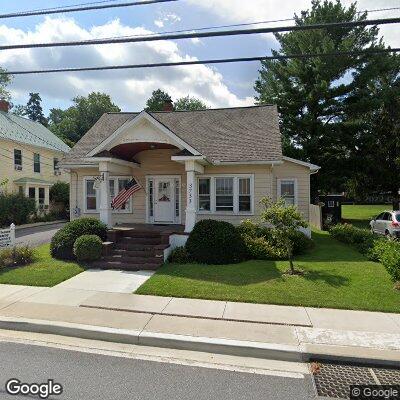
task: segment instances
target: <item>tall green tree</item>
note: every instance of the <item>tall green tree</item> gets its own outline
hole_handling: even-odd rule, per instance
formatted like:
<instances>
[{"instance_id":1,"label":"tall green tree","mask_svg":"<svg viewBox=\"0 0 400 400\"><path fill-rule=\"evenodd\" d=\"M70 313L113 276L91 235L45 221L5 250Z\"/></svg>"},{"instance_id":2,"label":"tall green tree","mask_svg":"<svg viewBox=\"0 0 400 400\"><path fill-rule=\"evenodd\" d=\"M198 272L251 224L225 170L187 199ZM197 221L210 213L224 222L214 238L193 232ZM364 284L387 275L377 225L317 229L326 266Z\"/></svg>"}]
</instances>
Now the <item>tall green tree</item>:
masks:
<instances>
[{"instance_id":1,"label":"tall green tree","mask_svg":"<svg viewBox=\"0 0 400 400\"><path fill-rule=\"evenodd\" d=\"M388 54L384 56L374 56L362 72L357 72L354 77L356 84L353 91L347 99L348 111L345 122L352 131L355 143L350 152L354 174L347 182L347 186L352 195L360 200L364 200L366 196L372 192L390 192L397 197L400 186L400 56L395 54Z\"/></svg>"},{"instance_id":2,"label":"tall green tree","mask_svg":"<svg viewBox=\"0 0 400 400\"><path fill-rule=\"evenodd\" d=\"M40 93L29 93L29 99L25 108L26 114L31 121L36 121L40 123L46 127L48 123L46 118L45 118L41 104L42 99L41 98L39 94Z\"/></svg>"},{"instance_id":3,"label":"tall green tree","mask_svg":"<svg viewBox=\"0 0 400 400\"><path fill-rule=\"evenodd\" d=\"M26 106L21 104L16 104L18 105L13 105L11 111L14 115L21 116L26 116L27 113Z\"/></svg>"},{"instance_id":4,"label":"tall green tree","mask_svg":"<svg viewBox=\"0 0 400 400\"><path fill-rule=\"evenodd\" d=\"M180 111L187 111L204 110L208 108L208 106L203 102L199 99L188 95L185 97L179 98L179 99L175 101L174 106L175 110Z\"/></svg>"},{"instance_id":5,"label":"tall green tree","mask_svg":"<svg viewBox=\"0 0 400 400\"><path fill-rule=\"evenodd\" d=\"M73 100L73 105L66 110L56 109L52 109L49 116L50 130L70 145L76 143L98 120L105 112L121 112L120 108L115 104L112 101L110 96L104 93L92 92L87 97L81 96L75 97Z\"/></svg>"},{"instance_id":6,"label":"tall green tree","mask_svg":"<svg viewBox=\"0 0 400 400\"><path fill-rule=\"evenodd\" d=\"M5 88L11 83L12 79L12 75L6 74L6 70L0 67L0 99L8 100L9 101L11 97L9 91Z\"/></svg>"},{"instance_id":7,"label":"tall green tree","mask_svg":"<svg viewBox=\"0 0 400 400\"><path fill-rule=\"evenodd\" d=\"M351 74L355 71L361 74L369 56L339 55L328 57L317 57L298 59L263 61L255 87L257 94L256 100L259 104L273 103L278 105L284 145L284 151L287 155L309 160L323 168L314 177L313 187L324 191L341 189L353 172L348 168L349 162L349 148L354 146L354 138L347 128L343 121L346 110L345 98L354 90L354 81ZM273 55L286 55L306 53L351 52L382 46L378 39L378 29L359 26L302 31L293 31L289 33L275 35L281 47L279 51L273 51ZM296 26L308 24L357 21L366 20L367 14L358 13L355 4L347 8L338 1L329 1L313 0L311 9L294 16Z\"/></svg>"},{"instance_id":8,"label":"tall green tree","mask_svg":"<svg viewBox=\"0 0 400 400\"><path fill-rule=\"evenodd\" d=\"M163 111L165 102L172 102L171 96L166 92L160 89L158 89L152 92L152 96L147 100L146 105L146 111L152 111L154 112L159 111Z\"/></svg>"}]
</instances>

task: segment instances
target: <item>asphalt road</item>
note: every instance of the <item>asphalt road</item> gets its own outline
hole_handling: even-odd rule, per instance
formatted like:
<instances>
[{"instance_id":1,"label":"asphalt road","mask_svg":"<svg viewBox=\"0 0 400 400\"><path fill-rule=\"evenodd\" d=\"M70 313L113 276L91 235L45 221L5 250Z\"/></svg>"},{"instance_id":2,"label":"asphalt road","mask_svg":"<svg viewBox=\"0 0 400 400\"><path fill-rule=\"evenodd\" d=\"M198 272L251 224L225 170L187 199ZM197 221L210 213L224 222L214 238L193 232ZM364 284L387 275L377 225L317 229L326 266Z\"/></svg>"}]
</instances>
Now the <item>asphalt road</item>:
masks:
<instances>
[{"instance_id":1,"label":"asphalt road","mask_svg":"<svg viewBox=\"0 0 400 400\"><path fill-rule=\"evenodd\" d=\"M33 247L38 246L45 243L50 243L52 236L66 223L60 223L58 224L54 224L42 226L26 228L22 229L16 230L16 244L20 244L29 245Z\"/></svg>"},{"instance_id":2,"label":"asphalt road","mask_svg":"<svg viewBox=\"0 0 400 400\"><path fill-rule=\"evenodd\" d=\"M201 400L205 399L232 400L240 399L247 400L290 400L315 399L310 377L294 378L240 372L126 358L17 343L3 342L0 345L0 399L8 400L35 398L21 395L11 396L5 390L5 382L11 378L17 378L23 382L31 383L35 382L40 383L52 379L63 386L64 390L63 394L50 396L51 399L86 400L147 400L181 400Z\"/></svg>"}]
</instances>

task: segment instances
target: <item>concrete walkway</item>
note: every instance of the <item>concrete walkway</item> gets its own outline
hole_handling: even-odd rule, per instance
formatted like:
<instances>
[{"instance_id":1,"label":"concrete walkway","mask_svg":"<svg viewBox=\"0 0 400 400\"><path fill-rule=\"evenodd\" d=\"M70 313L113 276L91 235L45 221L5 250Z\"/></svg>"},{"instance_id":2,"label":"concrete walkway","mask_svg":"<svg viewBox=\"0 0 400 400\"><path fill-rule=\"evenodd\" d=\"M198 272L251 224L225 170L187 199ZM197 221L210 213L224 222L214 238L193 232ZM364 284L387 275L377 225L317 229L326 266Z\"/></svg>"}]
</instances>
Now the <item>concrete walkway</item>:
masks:
<instances>
[{"instance_id":1,"label":"concrete walkway","mask_svg":"<svg viewBox=\"0 0 400 400\"><path fill-rule=\"evenodd\" d=\"M89 273L79 281L70 280L51 289L19 287L15 290L9 285L0 285L0 329L28 330L111 341L239 355L297 361L315 356L357 361L400 363L400 314L268 305L136 295L128 293L103 291L100 278L95 282ZM81 289L82 285L90 285L93 290ZM104 283L107 278L104 274Z\"/></svg>"}]
</instances>

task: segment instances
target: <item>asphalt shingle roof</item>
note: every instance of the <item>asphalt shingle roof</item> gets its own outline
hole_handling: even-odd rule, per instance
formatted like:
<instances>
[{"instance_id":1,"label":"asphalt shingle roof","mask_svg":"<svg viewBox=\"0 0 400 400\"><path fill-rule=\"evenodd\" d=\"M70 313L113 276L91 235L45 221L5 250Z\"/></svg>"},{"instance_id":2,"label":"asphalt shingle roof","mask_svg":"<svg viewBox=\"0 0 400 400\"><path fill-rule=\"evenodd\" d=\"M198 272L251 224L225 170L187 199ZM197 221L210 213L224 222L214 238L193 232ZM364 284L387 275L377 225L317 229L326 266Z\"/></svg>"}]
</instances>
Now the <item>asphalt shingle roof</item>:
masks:
<instances>
[{"instance_id":1,"label":"asphalt shingle roof","mask_svg":"<svg viewBox=\"0 0 400 400\"><path fill-rule=\"evenodd\" d=\"M41 124L23 117L18 116L11 113L6 113L0 110L0 139L3 138L26 144L59 151L67 153L71 149L66 144L48 129Z\"/></svg>"},{"instance_id":2,"label":"asphalt shingle roof","mask_svg":"<svg viewBox=\"0 0 400 400\"><path fill-rule=\"evenodd\" d=\"M220 161L231 162L242 161L273 161L282 159L281 137L279 129L277 106L267 105L261 106L220 109L212 109L195 111L155 112L149 113L159 122L207 158L212 163ZM127 121L136 117L139 113L106 113L99 120L73 148L63 161L69 163L83 157Z\"/></svg>"}]
</instances>

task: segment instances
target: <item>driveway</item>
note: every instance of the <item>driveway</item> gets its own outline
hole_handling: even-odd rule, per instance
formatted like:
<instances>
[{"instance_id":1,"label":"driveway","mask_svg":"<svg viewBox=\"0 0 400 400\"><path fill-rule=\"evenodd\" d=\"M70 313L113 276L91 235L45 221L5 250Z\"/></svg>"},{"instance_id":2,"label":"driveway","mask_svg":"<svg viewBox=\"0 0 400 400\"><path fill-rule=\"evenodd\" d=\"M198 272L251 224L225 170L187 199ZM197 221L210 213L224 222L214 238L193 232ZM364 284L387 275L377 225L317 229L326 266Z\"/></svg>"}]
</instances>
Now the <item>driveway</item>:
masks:
<instances>
[{"instance_id":1,"label":"driveway","mask_svg":"<svg viewBox=\"0 0 400 400\"><path fill-rule=\"evenodd\" d=\"M64 221L63 223L60 223L48 225L24 228L16 230L16 239L15 243L18 245L29 245L35 247L47 243L49 243L54 235L59 229L65 225Z\"/></svg>"}]
</instances>

